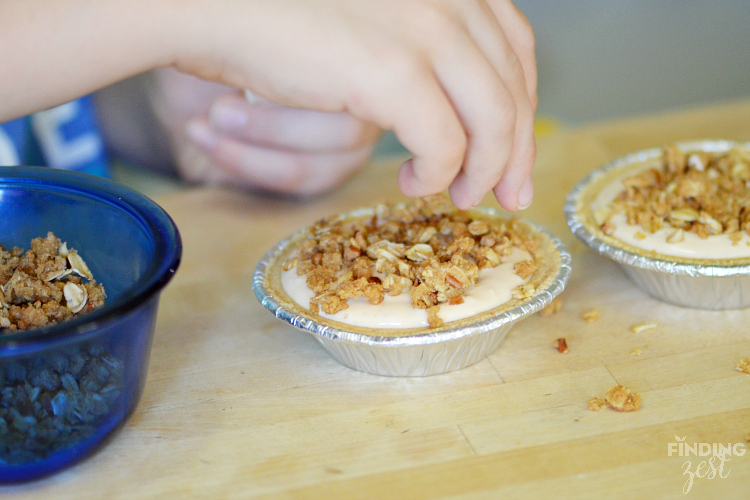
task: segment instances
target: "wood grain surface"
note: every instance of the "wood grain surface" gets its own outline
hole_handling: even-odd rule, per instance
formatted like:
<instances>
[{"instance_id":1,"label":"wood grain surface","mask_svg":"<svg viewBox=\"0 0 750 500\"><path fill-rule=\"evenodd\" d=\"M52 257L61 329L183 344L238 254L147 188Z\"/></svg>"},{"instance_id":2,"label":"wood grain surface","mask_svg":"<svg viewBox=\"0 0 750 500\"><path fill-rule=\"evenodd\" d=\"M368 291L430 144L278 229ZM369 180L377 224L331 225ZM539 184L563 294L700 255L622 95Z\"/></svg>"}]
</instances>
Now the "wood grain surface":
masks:
<instances>
[{"instance_id":1,"label":"wood grain surface","mask_svg":"<svg viewBox=\"0 0 750 500\"><path fill-rule=\"evenodd\" d=\"M734 370L739 359L750 356L750 310L711 312L685 309L658 302L638 290L613 263L584 248L569 232L561 212L565 195L588 171L622 154L675 141L711 138L750 140L750 101L557 131L539 138L535 175L536 201L524 216L547 227L564 241L574 256L574 273L562 296L563 311L547 318L536 315L516 325L497 351L486 360L458 372L423 378L388 378L359 373L335 362L311 336L280 322L258 304L250 278L258 259L274 242L321 217L386 199L402 199L395 182L399 159L375 162L340 190L315 200L296 201L216 188L182 189L156 198L178 224L184 241L184 260L175 278L162 294L147 383L141 403L127 425L100 451L80 464L51 477L24 485L0 488L0 498L37 499L201 498L450 499L489 498L748 498L750 455L733 456L714 477L700 470L686 496L685 460L693 472L706 457L669 456L668 449L678 436L690 443L750 443L750 376ZM643 404L638 412L588 411L587 401L619 383L643 394ZM659 327L634 335L630 325L655 320ZM602 311L599 321L583 322L581 314L592 307ZM566 337L569 353L561 355L552 345L555 338Z\"/></svg>"}]
</instances>

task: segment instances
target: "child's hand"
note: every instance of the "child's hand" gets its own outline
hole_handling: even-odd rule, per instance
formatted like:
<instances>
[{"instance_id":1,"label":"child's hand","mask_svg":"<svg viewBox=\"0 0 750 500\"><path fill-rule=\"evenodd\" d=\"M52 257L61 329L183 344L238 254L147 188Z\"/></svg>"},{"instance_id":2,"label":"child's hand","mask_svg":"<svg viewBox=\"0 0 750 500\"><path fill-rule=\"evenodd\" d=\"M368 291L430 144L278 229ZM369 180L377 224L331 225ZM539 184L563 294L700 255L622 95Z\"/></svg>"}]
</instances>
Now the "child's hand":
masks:
<instances>
[{"instance_id":1,"label":"child's hand","mask_svg":"<svg viewBox=\"0 0 750 500\"><path fill-rule=\"evenodd\" d=\"M478 203L492 189L502 206L512 211L530 204L533 191L530 175L535 155L533 117L536 105L536 76L533 33L527 21L509 0L466 1L436 0L227 0L221 2L222 16L216 16L216 3L207 1L198 18L208 20L185 41L188 50L177 54L177 67L209 79L220 80L278 103L330 112L348 112L360 119L393 131L415 157L403 164L398 181L403 193L413 196L433 194L448 188L456 205L465 209Z\"/></svg>"},{"instance_id":2,"label":"child's hand","mask_svg":"<svg viewBox=\"0 0 750 500\"><path fill-rule=\"evenodd\" d=\"M334 113L346 112L365 123L392 130L415 157L401 166L399 188L409 196L431 195L449 187L454 204L463 209L479 203L491 189L504 207L512 211L530 204L533 192L530 175L535 155L533 117L536 105L536 75L533 32L526 19L509 0L183 0L178 2L139 0L28 0L17 2L2 2L0 49L4 58L0 68L0 121L66 101L148 70L170 66L204 79L251 91L267 100L292 107Z\"/></svg>"},{"instance_id":3,"label":"child's hand","mask_svg":"<svg viewBox=\"0 0 750 500\"><path fill-rule=\"evenodd\" d=\"M298 195L311 195L338 186L369 160L379 133L376 127L356 119L345 113L329 113L283 107L263 100L250 104L238 90L207 82L170 70L160 70L155 75L156 88L151 100L171 138L178 170L183 177L194 182L222 183Z\"/></svg>"}]
</instances>

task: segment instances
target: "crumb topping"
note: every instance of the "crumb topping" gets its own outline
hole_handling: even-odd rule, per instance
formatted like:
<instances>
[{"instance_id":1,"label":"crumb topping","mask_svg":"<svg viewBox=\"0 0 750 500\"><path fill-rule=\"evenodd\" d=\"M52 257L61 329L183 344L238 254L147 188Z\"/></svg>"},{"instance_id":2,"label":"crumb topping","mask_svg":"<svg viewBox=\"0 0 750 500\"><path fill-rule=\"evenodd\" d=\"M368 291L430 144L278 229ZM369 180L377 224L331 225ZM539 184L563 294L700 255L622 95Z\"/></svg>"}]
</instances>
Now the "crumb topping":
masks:
<instances>
[{"instance_id":1,"label":"crumb topping","mask_svg":"<svg viewBox=\"0 0 750 500\"><path fill-rule=\"evenodd\" d=\"M87 265L75 249L71 249L50 231L45 238L36 238L31 241L31 248L25 252L17 246L8 250L0 245L0 334L56 323L90 311L103 305L106 295L103 287L95 281Z\"/></svg>"},{"instance_id":2,"label":"crumb topping","mask_svg":"<svg viewBox=\"0 0 750 500\"><path fill-rule=\"evenodd\" d=\"M458 211L444 195L417 199L403 205L380 204L375 207L374 216L354 219L328 218L317 222L296 248L296 256L284 263L282 269L286 271L296 268L298 276L306 276L306 284L315 294L310 301L310 312L333 314L347 308L349 299L364 298L372 304L379 304L387 294L393 296L409 293L413 307L427 310L430 327L439 327L443 322L438 314L441 305L462 303L467 290L478 282L480 269L499 266L514 248L526 251L533 257L536 253L536 242L522 234L515 219L499 222L473 217L470 212ZM534 259L514 263L514 272L523 279L529 278L536 270ZM513 290L513 296L521 300L534 294L534 286L524 284Z\"/></svg>"},{"instance_id":3,"label":"crumb topping","mask_svg":"<svg viewBox=\"0 0 750 500\"><path fill-rule=\"evenodd\" d=\"M601 207L594 215L597 223L605 234L613 234L616 228L611 219L615 214L625 214L629 225L638 225L647 233L653 234L665 225L675 228L667 237L667 243L678 243L684 240L684 232L692 232L704 240L712 235L725 234L734 242L739 242L741 231L750 235L750 152L739 146L721 154L702 151L682 152L675 145L664 147L661 167L647 170L639 174L622 180L625 190L617 196L609 206ZM642 239L646 236L640 232L636 237Z\"/></svg>"}]
</instances>

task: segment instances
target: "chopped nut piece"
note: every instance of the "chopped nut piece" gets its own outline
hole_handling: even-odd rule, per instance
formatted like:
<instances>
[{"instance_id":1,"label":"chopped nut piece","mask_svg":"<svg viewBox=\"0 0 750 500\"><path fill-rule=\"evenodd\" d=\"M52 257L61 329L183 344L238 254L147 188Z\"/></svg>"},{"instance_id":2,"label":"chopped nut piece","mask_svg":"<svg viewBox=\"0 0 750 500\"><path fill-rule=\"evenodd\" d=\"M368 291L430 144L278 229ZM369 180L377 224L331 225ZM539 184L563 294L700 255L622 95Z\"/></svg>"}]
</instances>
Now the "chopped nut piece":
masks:
<instances>
[{"instance_id":1,"label":"chopped nut piece","mask_svg":"<svg viewBox=\"0 0 750 500\"><path fill-rule=\"evenodd\" d=\"M567 343L565 338L559 338L554 341L553 345L557 348L558 352L563 353L567 353L568 349Z\"/></svg>"},{"instance_id":2,"label":"chopped nut piece","mask_svg":"<svg viewBox=\"0 0 750 500\"><path fill-rule=\"evenodd\" d=\"M656 328L659 324L655 322L649 322L647 323L643 323L635 324L630 327L630 330L634 333L638 334L643 332L647 330Z\"/></svg>"},{"instance_id":3,"label":"chopped nut piece","mask_svg":"<svg viewBox=\"0 0 750 500\"><path fill-rule=\"evenodd\" d=\"M594 322L599 319L601 315L601 311L597 309L590 309L582 313L582 317L586 322L590 323Z\"/></svg>"},{"instance_id":4,"label":"chopped nut piece","mask_svg":"<svg viewBox=\"0 0 750 500\"><path fill-rule=\"evenodd\" d=\"M634 234L634 238L637 240L642 240L646 239L647 236L643 233L639 231Z\"/></svg>"},{"instance_id":5,"label":"chopped nut piece","mask_svg":"<svg viewBox=\"0 0 750 500\"><path fill-rule=\"evenodd\" d=\"M737 364L736 369L739 371L745 373L750 374L750 359L748 358L744 358Z\"/></svg>"},{"instance_id":6,"label":"chopped nut piece","mask_svg":"<svg viewBox=\"0 0 750 500\"><path fill-rule=\"evenodd\" d=\"M540 311L539 310L539 315L545 317L558 313L562 308L563 302L559 299L554 299L552 302Z\"/></svg>"}]
</instances>

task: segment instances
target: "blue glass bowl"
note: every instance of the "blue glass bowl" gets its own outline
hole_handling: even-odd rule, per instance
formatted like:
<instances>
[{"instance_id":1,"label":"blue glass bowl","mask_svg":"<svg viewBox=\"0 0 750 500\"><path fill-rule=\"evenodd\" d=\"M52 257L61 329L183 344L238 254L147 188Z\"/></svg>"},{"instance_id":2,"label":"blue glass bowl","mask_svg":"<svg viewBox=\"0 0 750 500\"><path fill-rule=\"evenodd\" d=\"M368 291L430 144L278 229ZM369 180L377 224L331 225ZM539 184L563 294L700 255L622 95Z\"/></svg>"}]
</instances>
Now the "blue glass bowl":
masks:
<instances>
[{"instance_id":1,"label":"blue glass bowl","mask_svg":"<svg viewBox=\"0 0 750 500\"><path fill-rule=\"evenodd\" d=\"M145 381L160 292L174 274L181 258L181 242L178 230L171 219L158 205L135 191L94 176L49 168L27 167L2 167L0 171L0 244L8 248L15 246L28 250L32 239L45 236L49 230L81 254L98 282L104 286L107 296L103 307L69 321L31 330L0 335L0 483L25 481L52 473L81 460L93 452L128 419L139 401Z\"/></svg>"}]
</instances>

